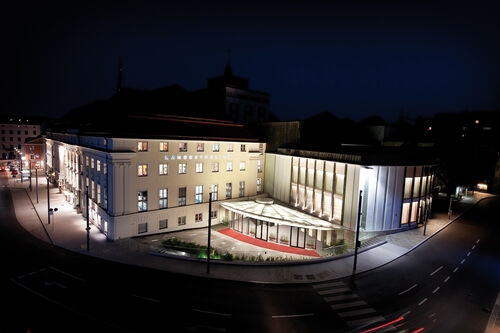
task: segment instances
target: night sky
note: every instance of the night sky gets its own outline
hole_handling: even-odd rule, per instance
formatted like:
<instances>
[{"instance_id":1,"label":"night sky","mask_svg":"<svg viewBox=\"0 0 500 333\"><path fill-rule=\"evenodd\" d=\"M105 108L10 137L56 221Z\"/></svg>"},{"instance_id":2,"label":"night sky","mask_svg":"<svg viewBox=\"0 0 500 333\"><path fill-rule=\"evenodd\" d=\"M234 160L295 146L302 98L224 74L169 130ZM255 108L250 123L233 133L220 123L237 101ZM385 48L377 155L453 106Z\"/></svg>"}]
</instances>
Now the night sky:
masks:
<instances>
[{"instance_id":1,"label":"night sky","mask_svg":"<svg viewBox=\"0 0 500 333\"><path fill-rule=\"evenodd\" d=\"M499 5L493 2L385 1L200 1L133 1L92 2L14 1L8 5L2 4L2 83L1 114L17 113L58 117L72 108L111 96L116 88L118 62L121 55L124 65L124 86L151 90L176 83L190 90L204 88L208 77L222 74L226 59L226 50L230 47L233 73L250 79L250 88L271 93L271 110L281 119L299 119L327 110L340 117L348 117L358 120L376 113L389 121L398 119L402 109L406 116L430 116L437 112L500 108L500 44Z\"/></svg>"}]
</instances>

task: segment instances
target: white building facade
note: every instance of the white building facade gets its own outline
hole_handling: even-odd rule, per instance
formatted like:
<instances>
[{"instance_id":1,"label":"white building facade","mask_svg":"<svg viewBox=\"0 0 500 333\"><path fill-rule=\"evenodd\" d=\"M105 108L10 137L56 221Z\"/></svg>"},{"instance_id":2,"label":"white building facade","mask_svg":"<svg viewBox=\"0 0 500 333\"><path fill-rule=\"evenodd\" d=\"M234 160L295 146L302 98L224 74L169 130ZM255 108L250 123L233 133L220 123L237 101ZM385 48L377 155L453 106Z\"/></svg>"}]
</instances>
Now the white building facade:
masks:
<instances>
[{"instance_id":1,"label":"white building facade","mask_svg":"<svg viewBox=\"0 0 500 333\"><path fill-rule=\"evenodd\" d=\"M46 144L47 171L76 209L86 215L86 189L88 188L90 221L112 240L130 237L204 227L208 225L209 209L209 193L212 193L212 224L220 223L222 219L219 202L248 199L263 193L265 144L257 141L201 140L146 139L91 136L61 133L48 133Z\"/></svg>"}]
</instances>

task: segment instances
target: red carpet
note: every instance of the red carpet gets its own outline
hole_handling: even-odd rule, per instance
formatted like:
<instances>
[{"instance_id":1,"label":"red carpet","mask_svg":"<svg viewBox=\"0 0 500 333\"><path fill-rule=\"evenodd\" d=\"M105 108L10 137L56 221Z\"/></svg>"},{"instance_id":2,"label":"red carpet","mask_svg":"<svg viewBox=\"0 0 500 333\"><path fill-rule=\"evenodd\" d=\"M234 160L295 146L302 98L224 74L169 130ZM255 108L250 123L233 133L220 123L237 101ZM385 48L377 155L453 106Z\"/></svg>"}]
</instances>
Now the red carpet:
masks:
<instances>
[{"instance_id":1,"label":"red carpet","mask_svg":"<svg viewBox=\"0 0 500 333\"><path fill-rule=\"evenodd\" d=\"M260 247L282 252L314 257L321 257L317 252L313 250L309 250L298 248L291 247L265 241L251 237L235 231L229 228L224 228L226 229L219 230L219 232L237 240Z\"/></svg>"}]
</instances>

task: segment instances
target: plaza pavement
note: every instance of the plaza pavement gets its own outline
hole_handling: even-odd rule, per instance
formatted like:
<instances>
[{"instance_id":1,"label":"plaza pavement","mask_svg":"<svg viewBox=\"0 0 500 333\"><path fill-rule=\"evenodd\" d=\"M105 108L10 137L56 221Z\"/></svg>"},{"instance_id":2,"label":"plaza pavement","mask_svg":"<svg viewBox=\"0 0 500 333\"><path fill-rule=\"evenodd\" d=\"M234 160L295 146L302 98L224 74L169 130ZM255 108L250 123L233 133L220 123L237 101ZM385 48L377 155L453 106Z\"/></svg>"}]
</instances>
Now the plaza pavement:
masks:
<instances>
[{"instance_id":1,"label":"plaza pavement","mask_svg":"<svg viewBox=\"0 0 500 333\"><path fill-rule=\"evenodd\" d=\"M55 246L86 255L94 256L102 259L167 271L204 277L261 283L310 283L346 277L352 274L353 256L346 256L327 261L295 264L258 264L251 262L244 264L233 262L227 264L219 263L215 260L211 260L210 274L206 274L206 265L205 261L179 259L172 256L166 256L157 253L163 239L174 237L206 244L207 228L158 235L109 241L95 226L91 225L90 236L90 251L86 245L86 220L73 209L56 187L50 186L50 206L58 209L51 224L47 224L47 200L46 180L40 170L38 181L38 204L36 199L35 177L32 178L32 191L28 187L29 182L16 180L5 174L0 177L9 177L8 185L11 191L17 219L26 230L38 238ZM424 237L422 227L403 232L378 237L376 241L384 243L372 248L367 248L358 254L357 273L373 269L392 261L405 254L443 228L480 200L491 195L477 192L472 196L464 198L460 203L456 203L450 221L445 213L434 213L427 225L427 231ZM283 254L240 242L214 230L212 234L212 247L236 250L247 255L277 256ZM303 257L286 254L291 259L304 259Z\"/></svg>"}]
</instances>

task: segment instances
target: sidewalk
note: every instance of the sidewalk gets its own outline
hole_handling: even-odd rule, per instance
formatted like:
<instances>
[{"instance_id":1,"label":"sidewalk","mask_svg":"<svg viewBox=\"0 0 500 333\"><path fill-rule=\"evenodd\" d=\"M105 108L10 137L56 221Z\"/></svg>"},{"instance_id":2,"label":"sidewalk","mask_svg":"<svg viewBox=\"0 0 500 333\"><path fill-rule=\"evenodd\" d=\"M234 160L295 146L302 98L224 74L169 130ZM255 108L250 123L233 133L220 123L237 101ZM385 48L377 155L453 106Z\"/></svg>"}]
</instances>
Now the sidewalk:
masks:
<instances>
[{"instance_id":1,"label":"sidewalk","mask_svg":"<svg viewBox=\"0 0 500 333\"><path fill-rule=\"evenodd\" d=\"M147 242L142 239L129 239L109 241L95 226L91 225L90 237L91 251L86 250L86 220L66 202L63 194L59 194L58 188L50 187L50 202L52 208L58 207L53 223L47 225L47 216L46 179L41 177L39 172L38 204L36 200L35 180L33 176L31 193L28 187L29 182L9 181L17 219L25 229L41 240L72 251L108 260L178 273L221 279L265 283L306 283L323 281L350 276L352 272L353 256L323 262L297 265L258 265L254 263L244 264L222 264L213 259L209 274L206 273L206 263L194 260L187 260L152 254L163 235L147 237ZM422 227L404 232L378 237L384 244L366 250L358 255L357 273L366 271L387 263L403 255L449 223L447 215L437 213L428 222L426 235L424 238ZM476 192L473 197L467 197L455 206L451 221L479 200L490 195ZM228 241L223 234L212 231L212 235L217 234L220 242ZM195 230L188 232L199 233L207 230Z\"/></svg>"}]
</instances>

